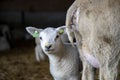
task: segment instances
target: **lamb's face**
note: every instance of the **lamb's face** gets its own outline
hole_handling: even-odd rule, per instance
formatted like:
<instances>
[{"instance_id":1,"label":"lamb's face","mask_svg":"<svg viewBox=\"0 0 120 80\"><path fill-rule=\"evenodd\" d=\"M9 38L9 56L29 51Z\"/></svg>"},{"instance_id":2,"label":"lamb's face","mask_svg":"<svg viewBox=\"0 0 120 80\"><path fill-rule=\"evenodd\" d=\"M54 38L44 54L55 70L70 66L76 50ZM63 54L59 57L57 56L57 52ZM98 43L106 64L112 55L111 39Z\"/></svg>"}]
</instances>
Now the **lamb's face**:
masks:
<instances>
[{"instance_id":1,"label":"lamb's face","mask_svg":"<svg viewBox=\"0 0 120 80\"><path fill-rule=\"evenodd\" d=\"M54 53L58 48L56 47L59 47L59 43L60 35L57 31L56 28L49 28L45 29L42 31L41 32L39 35L40 40L42 49L44 52L44 53L49 54Z\"/></svg>"},{"instance_id":2,"label":"lamb's face","mask_svg":"<svg viewBox=\"0 0 120 80\"><path fill-rule=\"evenodd\" d=\"M41 47L44 52L44 53L49 54L47 53L52 53L56 52L59 48L60 44L60 35L64 33L65 26L63 26L56 28L52 28L40 29L33 27L26 27L27 32L33 36L34 37L39 37L40 39L40 43Z\"/></svg>"}]
</instances>

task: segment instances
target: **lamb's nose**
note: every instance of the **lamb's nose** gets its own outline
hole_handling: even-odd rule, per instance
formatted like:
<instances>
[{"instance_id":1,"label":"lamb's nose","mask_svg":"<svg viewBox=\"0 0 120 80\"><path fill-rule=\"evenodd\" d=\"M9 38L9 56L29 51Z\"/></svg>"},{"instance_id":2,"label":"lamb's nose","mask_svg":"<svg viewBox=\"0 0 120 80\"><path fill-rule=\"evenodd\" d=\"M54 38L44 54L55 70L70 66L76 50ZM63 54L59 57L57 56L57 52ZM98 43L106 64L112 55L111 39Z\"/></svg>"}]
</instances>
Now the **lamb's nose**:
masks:
<instances>
[{"instance_id":1,"label":"lamb's nose","mask_svg":"<svg viewBox=\"0 0 120 80\"><path fill-rule=\"evenodd\" d=\"M46 49L50 49L52 46L53 45L49 45L45 46Z\"/></svg>"}]
</instances>

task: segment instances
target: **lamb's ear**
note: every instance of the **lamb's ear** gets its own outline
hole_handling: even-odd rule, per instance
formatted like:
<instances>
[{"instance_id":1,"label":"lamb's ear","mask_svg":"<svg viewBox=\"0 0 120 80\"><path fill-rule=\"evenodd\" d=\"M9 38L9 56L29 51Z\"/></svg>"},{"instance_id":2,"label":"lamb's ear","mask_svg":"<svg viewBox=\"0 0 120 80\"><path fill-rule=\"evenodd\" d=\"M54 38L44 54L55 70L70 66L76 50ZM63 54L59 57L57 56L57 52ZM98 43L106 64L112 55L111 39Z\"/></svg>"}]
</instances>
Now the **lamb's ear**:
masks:
<instances>
[{"instance_id":1,"label":"lamb's ear","mask_svg":"<svg viewBox=\"0 0 120 80\"><path fill-rule=\"evenodd\" d=\"M39 33L43 30L41 29L40 29L33 27L26 27L26 31L31 35L34 37L39 37Z\"/></svg>"},{"instance_id":2,"label":"lamb's ear","mask_svg":"<svg viewBox=\"0 0 120 80\"><path fill-rule=\"evenodd\" d=\"M60 34L62 34L66 33L66 26L61 26L57 28L56 27L56 31Z\"/></svg>"}]
</instances>

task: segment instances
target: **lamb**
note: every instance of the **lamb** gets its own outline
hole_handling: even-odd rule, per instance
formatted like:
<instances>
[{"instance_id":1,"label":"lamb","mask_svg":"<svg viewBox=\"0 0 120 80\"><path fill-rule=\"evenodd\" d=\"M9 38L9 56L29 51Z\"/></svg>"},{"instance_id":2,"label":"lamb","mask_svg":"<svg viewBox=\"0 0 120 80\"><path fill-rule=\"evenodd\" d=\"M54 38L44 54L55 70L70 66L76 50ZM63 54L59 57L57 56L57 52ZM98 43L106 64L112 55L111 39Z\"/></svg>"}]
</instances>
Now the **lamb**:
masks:
<instances>
[{"instance_id":1,"label":"lamb","mask_svg":"<svg viewBox=\"0 0 120 80\"><path fill-rule=\"evenodd\" d=\"M120 0L75 0L75 1L68 10L67 12L66 19L66 24L68 37L71 43L73 43L73 40L72 35L75 35L76 40L78 45L77 45L80 55L83 65L83 67L82 80L94 80L94 68L99 68L99 76L100 80L119 80L118 77L118 73L120 62Z\"/></svg>"},{"instance_id":2,"label":"lamb","mask_svg":"<svg viewBox=\"0 0 120 80\"><path fill-rule=\"evenodd\" d=\"M52 75L54 79L55 80L80 80L80 74L79 74L82 68L80 67L81 61L80 63L79 55L78 51L76 47L72 47L72 45L68 43L63 43L61 39L61 34L62 36L65 32L65 27L61 26L63 27L53 28L49 27L44 29L39 29L32 27L27 27L26 29L32 36L37 37L39 36L41 45L41 47L44 53L48 56L50 63L50 72Z\"/></svg>"},{"instance_id":3,"label":"lamb","mask_svg":"<svg viewBox=\"0 0 120 80\"><path fill-rule=\"evenodd\" d=\"M40 44L41 44L40 41L39 37L35 37L35 45L36 43L35 50L35 56L37 61L40 62L40 61L45 59L46 57L45 53L42 51ZM67 34L63 34L62 36L61 34L61 38L62 42L66 43L70 43L69 42Z\"/></svg>"}]
</instances>

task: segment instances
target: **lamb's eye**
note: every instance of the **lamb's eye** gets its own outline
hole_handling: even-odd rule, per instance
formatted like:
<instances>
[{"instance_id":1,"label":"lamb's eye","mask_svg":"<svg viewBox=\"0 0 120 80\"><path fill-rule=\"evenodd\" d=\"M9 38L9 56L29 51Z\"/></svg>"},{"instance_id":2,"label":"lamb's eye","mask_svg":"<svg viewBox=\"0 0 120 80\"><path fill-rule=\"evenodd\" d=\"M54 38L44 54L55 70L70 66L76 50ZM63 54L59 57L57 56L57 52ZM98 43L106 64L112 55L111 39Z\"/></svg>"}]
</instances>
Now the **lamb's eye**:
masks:
<instances>
[{"instance_id":1,"label":"lamb's eye","mask_svg":"<svg viewBox=\"0 0 120 80\"><path fill-rule=\"evenodd\" d=\"M58 34L55 39L56 41L59 37L59 36Z\"/></svg>"},{"instance_id":2,"label":"lamb's eye","mask_svg":"<svg viewBox=\"0 0 120 80\"><path fill-rule=\"evenodd\" d=\"M57 34L56 39L59 38L59 34L58 36Z\"/></svg>"},{"instance_id":3,"label":"lamb's eye","mask_svg":"<svg viewBox=\"0 0 120 80\"><path fill-rule=\"evenodd\" d=\"M42 40L42 37L40 37L40 40Z\"/></svg>"}]
</instances>

